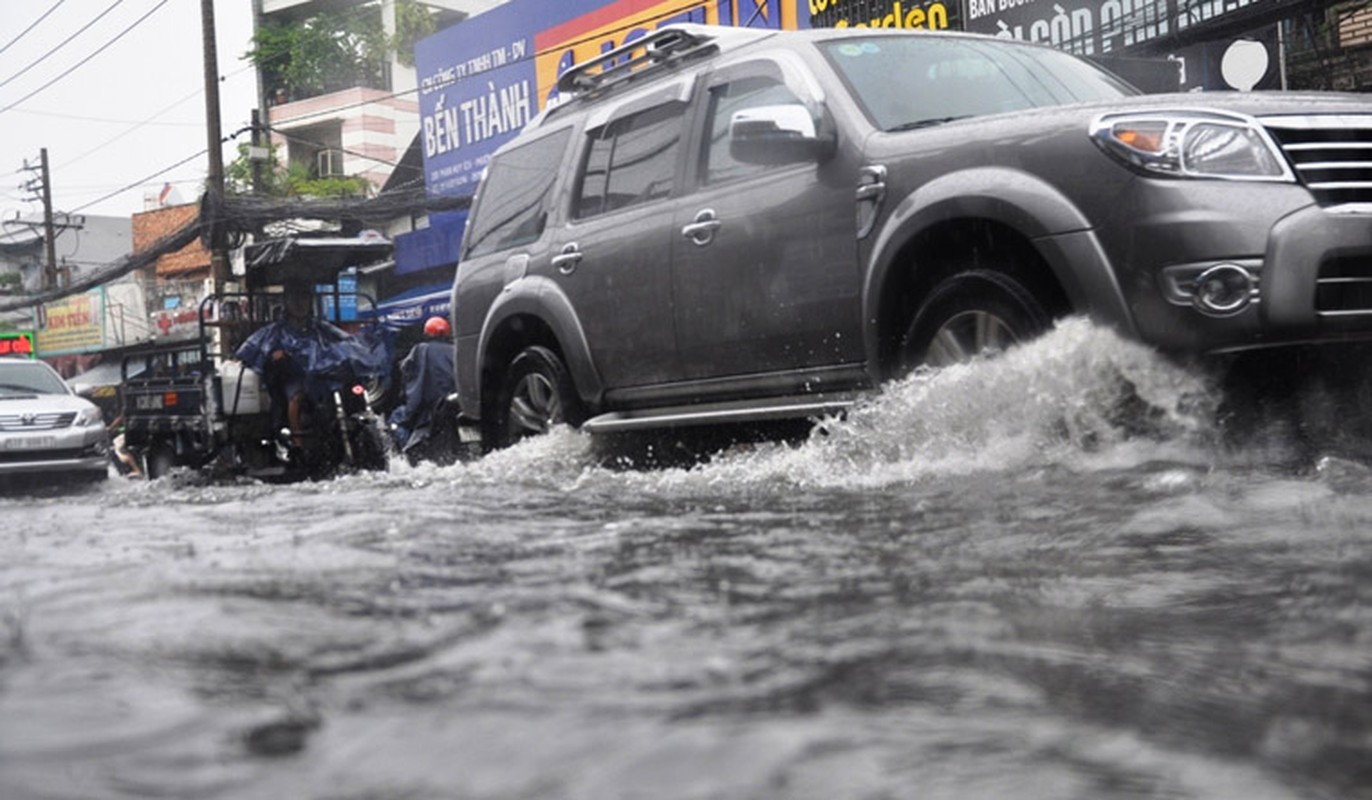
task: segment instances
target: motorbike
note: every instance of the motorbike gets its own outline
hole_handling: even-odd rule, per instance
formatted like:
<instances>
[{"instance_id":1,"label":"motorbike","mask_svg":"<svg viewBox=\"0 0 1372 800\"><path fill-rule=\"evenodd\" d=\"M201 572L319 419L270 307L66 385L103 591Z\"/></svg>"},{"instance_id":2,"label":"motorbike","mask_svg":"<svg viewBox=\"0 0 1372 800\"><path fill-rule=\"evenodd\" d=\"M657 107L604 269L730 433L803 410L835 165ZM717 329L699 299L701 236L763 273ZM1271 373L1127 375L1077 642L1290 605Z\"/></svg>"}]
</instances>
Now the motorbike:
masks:
<instances>
[{"instance_id":1,"label":"motorbike","mask_svg":"<svg viewBox=\"0 0 1372 800\"><path fill-rule=\"evenodd\" d=\"M367 381L349 374L346 378L330 379L326 391L312 393L304 405L301 430L293 431L288 427L277 428L273 450L274 459L290 472L303 472L307 477L318 478L348 470L386 470L388 465L388 448L381 417L375 413L369 400Z\"/></svg>"}]
</instances>

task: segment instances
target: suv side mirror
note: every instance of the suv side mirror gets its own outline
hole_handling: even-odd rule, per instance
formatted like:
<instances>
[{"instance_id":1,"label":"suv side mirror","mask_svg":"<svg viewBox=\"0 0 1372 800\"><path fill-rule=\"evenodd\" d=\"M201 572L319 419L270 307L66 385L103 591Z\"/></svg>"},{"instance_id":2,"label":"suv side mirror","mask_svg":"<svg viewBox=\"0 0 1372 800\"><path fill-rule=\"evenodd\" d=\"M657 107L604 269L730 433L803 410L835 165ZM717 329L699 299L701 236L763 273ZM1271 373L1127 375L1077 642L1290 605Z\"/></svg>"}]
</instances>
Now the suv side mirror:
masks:
<instances>
[{"instance_id":1,"label":"suv side mirror","mask_svg":"<svg viewBox=\"0 0 1372 800\"><path fill-rule=\"evenodd\" d=\"M837 140L832 131L820 133L808 108L798 104L760 106L735 112L729 121L730 155L740 162L767 165L778 165L822 160L831 155Z\"/></svg>"}]
</instances>

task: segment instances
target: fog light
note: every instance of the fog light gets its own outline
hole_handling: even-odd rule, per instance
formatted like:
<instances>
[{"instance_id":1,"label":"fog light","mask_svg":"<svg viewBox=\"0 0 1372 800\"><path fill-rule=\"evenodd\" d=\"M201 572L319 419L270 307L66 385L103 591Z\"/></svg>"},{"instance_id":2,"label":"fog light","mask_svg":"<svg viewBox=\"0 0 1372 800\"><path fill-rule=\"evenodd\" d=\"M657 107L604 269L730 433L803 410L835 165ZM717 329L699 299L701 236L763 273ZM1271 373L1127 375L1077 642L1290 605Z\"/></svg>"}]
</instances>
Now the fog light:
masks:
<instances>
[{"instance_id":1,"label":"fog light","mask_svg":"<svg viewBox=\"0 0 1372 800\"><path fill-rule=\"evenodd\" d=\"M1202 312L1214 316L1229 316L1239 313L1249 305L1253 298L1254 280L1250 272L1239 265L1226 263L1208 268L1195 279L1194 305Z\"/></svg>"}]
</instances>

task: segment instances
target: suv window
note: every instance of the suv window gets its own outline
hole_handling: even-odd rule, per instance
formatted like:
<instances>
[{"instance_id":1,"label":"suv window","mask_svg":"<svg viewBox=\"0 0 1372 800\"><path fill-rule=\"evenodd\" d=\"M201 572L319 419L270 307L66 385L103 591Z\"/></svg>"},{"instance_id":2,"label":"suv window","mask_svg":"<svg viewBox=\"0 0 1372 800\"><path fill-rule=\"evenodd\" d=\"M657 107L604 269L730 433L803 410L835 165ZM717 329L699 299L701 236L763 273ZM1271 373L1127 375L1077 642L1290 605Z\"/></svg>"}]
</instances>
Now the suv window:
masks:
<instances>
[{"instance_id":1,"label":"suv window","mask_svg":"<svg viewBox=\"0 0 1372 800\"><path fill-rule=\"evenodd\" d=\"M541 235L547 216L547 210L551 193L571 131L565 129L555 134L542 138L500 154L491 163L483 180L479 205L468 232L468 257L479 255L535 241Z\"/></svg>"},{"instance_id":2,"label":"suv window","mask_svg":"<svg viewBox=\"0 0 1372 800\"><path fill-rule=\"evenodd\" d=\"M1050 49L994 41L933 37L893 37L862 39L848 37L820 44L823 51L842 76L878 128L891 132L960 118L1076 102L1117 99L1137 92L1109 74L1067 54ZM892 76L900 76L898 87L893 89Z\"/></svg>"},{"instance_id":3,"label":"suv window","mask_svg":"<svg viewBox=\"0 0 1372 800\"><path fill-rule=\"evenodd\" d=\"M673 190L677 158L683 128L682 121L685 105L673 102L620 118L587 133L591 143L587 150L581 185L577 198L575 217L583 218L670 196Z\"/></svg>"},{"instance_id":4,"label":"suv window","mask_svg":"<svg viewBox=\"0 0 1372 800\"><path fill-rule=\"evenodd\" d=\"M744 109L773 105L803 104L799 97L780 81L771 77L753 76L712 87L710 91L708 116L709 135L702 153L702 173L705 184L714 184L749 176L770 168L765 165L744 163L736 160L730 154L729 126L732 115Z\"/></svg>"}]
</instances>

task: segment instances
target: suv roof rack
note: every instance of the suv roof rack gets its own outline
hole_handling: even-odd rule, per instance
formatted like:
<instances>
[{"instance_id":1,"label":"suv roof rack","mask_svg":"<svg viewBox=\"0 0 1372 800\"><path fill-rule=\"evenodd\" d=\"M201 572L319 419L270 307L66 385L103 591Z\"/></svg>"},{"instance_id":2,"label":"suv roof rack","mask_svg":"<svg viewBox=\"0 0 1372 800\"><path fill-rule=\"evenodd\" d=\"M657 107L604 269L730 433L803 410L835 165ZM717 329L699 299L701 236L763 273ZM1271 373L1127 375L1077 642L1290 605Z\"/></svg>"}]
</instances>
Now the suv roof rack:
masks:
<instances>
[{"instance_id":1,"label":"suv roof rack","mask_svg":"<svg viewBox=\"0 0 1372 800\"><path fill-rule=\"evenodd\" d=\"M637 76L648 70L717 47L714 43L718 37L703 25L669 25L571 67L558 78L557 89L559 93L582 93L600 90Z\"/></svg>"}]
</instances>

